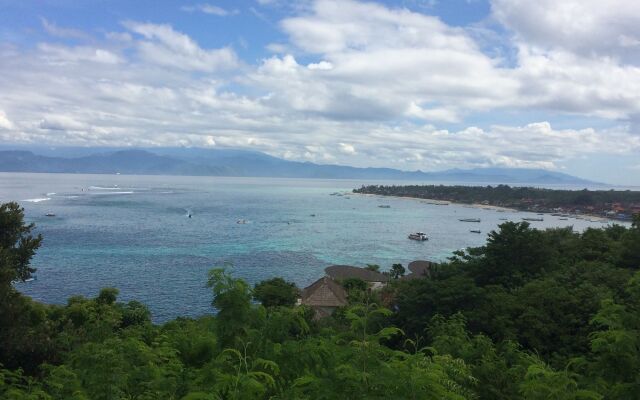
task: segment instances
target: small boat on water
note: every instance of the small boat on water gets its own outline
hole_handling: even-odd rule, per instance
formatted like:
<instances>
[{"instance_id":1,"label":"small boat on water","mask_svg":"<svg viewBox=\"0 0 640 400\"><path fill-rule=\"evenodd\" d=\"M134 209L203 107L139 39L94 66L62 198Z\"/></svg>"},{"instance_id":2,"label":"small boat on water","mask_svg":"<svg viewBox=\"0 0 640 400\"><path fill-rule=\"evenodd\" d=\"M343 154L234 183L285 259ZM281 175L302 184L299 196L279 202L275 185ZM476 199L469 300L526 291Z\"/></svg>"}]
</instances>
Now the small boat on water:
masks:
<instances>
[{"instance_id":1,"label":"small boat on water","mask_svg":"<svg viewBox=\"0 0 640 400\"><path fill-rule=\"evenodd\" d=\"M499 220L504 221L508 220L508 218L499 218Z\"/></svg>"},{"instance_id":2,"label":"small boat on water","mask_svg":"<svg viewBox=\"0 0 640 400\"><path fill-rule=\"evenodd\" d=\"M482 221L478 218L462 218L464 219L459 219L459 221L464 222L471 222L478 223Z\"/></svg>"},{"instance_id":3,"label":"small boat on water","mask_svg":"<svg viewBox=\"0 0 640 400\"><path fill-rule=\"evenodd\" d=\"M29 282L37 281L37 277L36 275L32 275L32 276L24 280L18 279L12 281L12 284L28 283Z\"/></svg>"},{"instance_id":4,"label":"small boat on water","mask_svg":"<svg viewBox=\"0 0 640 400\"><path fill-rule=\"evenodd\" d=\"M482 232L479 230L470 230L471 233L475 233L479 234Z\"/></svg>"},{"instance_id":5,"label":"small boat on water","mask_svg":"<svg viewBox=\"0 0 640 400\"><path fill-rule=\"evenodd\" d=\"M53 213L46 213L45 216L48 217L54 217L57 216Z\"/></svg>"},{"instance_id":6,"label":"small boat on water","mask_svg":"<svg viewBox=\"0 0 640 400\"><path fill-rule=\"evenodd\" d=\"M521 219L524 221L542 221L545 219L541 218L526 217Z\"/></svg>"},{"instance_id":7,"label":"small boat on water","mask_svg":"<svg viewBox=\"0 0 640 400\"><path fill-rule=\"evenodd\" d=\"M389 205L378 205L379 208L391 208L391 206Z\"/></svg>"},{"instance_id":8,"label":"small boat on water","mask_svg":"<svg viewBox=\"0 0 640 400\"><path fill-rule=\"evenodd\" d=\"M236 223L239 224L245 224L248 222L244 219L238 219Z\"/></svg>"},{"instance_id":9,"label":"small boat on water","mask_svg":"<svg viewBox=\"0 0 640 400\"><path fill-rule=\"evenodd\" d=\"M412 233L408 235L408 239L419 241L427 241L428 239L427 235L425 233L421 232L415 232L417 233Z\"/></svg>"},{"instance_id":10,"label":"small boat on water","mask_svg":"<svg viewBox=\"0 0 640 400\"><path fill-rule=\"evenodd\" d=\"M561 218L558 219L560 220L567 220L569 219L565 217L561 217Z\"/></svg>"}]
</instances>

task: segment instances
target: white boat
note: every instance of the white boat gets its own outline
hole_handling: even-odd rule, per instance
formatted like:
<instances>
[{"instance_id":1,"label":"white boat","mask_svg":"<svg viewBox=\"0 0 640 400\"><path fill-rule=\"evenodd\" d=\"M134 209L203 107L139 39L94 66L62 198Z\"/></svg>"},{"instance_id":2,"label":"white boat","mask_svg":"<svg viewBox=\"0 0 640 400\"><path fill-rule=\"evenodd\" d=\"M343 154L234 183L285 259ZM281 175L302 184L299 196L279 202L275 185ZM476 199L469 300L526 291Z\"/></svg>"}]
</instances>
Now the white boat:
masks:
<instances>
[{"instance_id":1,"label":"white boat","mask_svg":"<svg viewBox=\"0 0 640 400\"><path fill-rule=\"evenodd\" d=\"M378 205L379 208L391 208L391 206L389 205Z\"/></svg>"},{"instance_id":2,"label":"white boat","mask_svg":"<svg viewBox=\"0 0 640 400\"><path fill-rule=\"evenodd\" d=\"M428 239L427 235L425 233L421 232L415 232L417 233L412 233L408 235L408 238L412 240L421 241L427 241Z\"/></svg>"},{"instance_id":3,"label":"white boat","mask_svg":"<svg viewBox=\"0 0 640 400\"><path fill-rule=\"evenodd\" d=\"M240 219L235 223L240 224L245 224L248 222L244 219Z\"/></svg>"}]
</instances>

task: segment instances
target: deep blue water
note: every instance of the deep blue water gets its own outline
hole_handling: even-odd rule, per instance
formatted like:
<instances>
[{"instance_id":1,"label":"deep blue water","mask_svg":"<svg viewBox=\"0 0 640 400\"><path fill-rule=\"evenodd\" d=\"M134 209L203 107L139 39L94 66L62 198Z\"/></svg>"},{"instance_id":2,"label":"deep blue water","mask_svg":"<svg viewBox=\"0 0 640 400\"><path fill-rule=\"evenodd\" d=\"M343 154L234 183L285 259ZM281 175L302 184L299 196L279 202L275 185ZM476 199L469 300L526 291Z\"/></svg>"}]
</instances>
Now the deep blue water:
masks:
<instances>
[{"instance_id":1,"label":"deep blue water","mask_svg":"<svg viewBox=\"0 0 640 400\"><path fill-rule=\"evenodd\" d=\"M487 233L505 218L518 221L533 214L481 209L458 205L438 206L416 200L354 195L330 196L331 192L346 192L368 181L243 178L87 175L1 173L0 178L0 201L16 200L25 208L28 221L35 223L45 239L32 264L38 268L36 281L17 284L18 289L40 301L63 304L71 295L95 296L102 287L112 286L120 289L120 300L140 299L151 308L155 322L181 316L196 316L212 312L210 291L205 286L208 269L231 262L234 274L252 283L274 276L281 276L304 287L322 275L326 266L339 263L362 266L368 263L378 264L387 269L394 263L406 264L415 259L445 260L455 249L483 244ZM604 224L582 220L561 221L546 214L543 222L532 222L537 227L573 225L576 230ZM427 242L409 241L407 233L424 230L431 239ZM482 223L462 223L458 218L481 217ZM480 229L482 234L471 233L469 229ZM237 224L238 219L245 219L247 224ZM46 217L45 213L55 213L56 217ZM392 208L378 208L382 203Z\"/></svg>"}]
</instances>

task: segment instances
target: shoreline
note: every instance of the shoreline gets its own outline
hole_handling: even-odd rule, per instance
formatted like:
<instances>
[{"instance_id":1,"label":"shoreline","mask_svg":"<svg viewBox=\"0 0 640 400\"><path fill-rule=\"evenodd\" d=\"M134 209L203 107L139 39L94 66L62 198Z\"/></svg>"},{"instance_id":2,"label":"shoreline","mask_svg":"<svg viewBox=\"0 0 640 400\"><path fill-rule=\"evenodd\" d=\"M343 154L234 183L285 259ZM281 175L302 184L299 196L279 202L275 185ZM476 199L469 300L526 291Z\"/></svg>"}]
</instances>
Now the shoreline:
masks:
<instances>
[{"instance_id":1,"label":"shoreline","mask_svg":"<svg viewBox=\"0 0 640 400\"><path fill-rule=\"evenodd\" d=\"M514 208L503 207L499 206L488 205L476 203L464 203L449 201L425 198L422 198L407 196L383 195L366 193L351 193L348 195L354 195L385 198L405 199L422 202L424 204L444 206L447 205L454 205L472 208L487 209L489 210L502 211L519 212L524 210L518 210Z\"/></svg>"},{"instance_id":2,"label":"shoreline","mask_svg":"<svg viewBox=\"0 0 640 400\"><path fill-rule=\"evenodd\" d=\"M357 193L353 192L348 195L355 195L375 197L385 198L406 199L422 202L422 203L432 205L454 205L471 208L491 210L499 212L525 212L537 214L551 215L553 213L547 212L542 212L530 210L491 205L487 205L478 203L464 203L449 201L416 197L406 196L386 195L366 193ZM600 215L586 214L574 214L568 213L569 217L573 219L594 220L590 222L626 223L630 223L630 221L622 220L608 217L604 217Z\"/></svg>"}]
</instances>

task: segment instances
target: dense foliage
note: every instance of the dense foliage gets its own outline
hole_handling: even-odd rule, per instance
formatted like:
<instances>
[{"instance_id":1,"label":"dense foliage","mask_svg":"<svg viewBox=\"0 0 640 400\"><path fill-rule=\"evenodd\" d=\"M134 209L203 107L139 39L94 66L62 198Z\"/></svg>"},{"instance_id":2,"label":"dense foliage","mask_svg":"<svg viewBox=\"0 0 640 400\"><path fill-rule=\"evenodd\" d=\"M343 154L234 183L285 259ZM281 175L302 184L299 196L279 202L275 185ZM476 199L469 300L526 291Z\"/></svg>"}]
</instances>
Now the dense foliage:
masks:
<instances>
[{"instance_id":1,"label":"dense foliage","mask_svg":"<svg viewBox=\"0 0 640 400\"><path fill-rule=\"evenodd\" d=\"M568 211L588 211L595 214L603 214L609 211L613 217L619 213L629 216L640 209L640 191L620 190L566 190L525 187L512 187L507 185L487 186L404 185L406 186L397 186L370 185L355 189L354 193L407 197L448 201L471 204L478 203L515 208L520 210L543 211L551 211L557 209Z\"/></svg>"},{"instance_id":2,"label":"dense foliage","mask_svg":"<svg viewBox=\"0 0 640 400\"><path fill-rule=\"evenodd\" d=\"M313 310L289 305L290 284L279 280L266 281L253 288L224 268L211 270L208 282L218 314L195 319L179 318L161 325L152 325L147 307L137 302L119 303L117 289L105 288L95 298L71 297L65 306L43 305L20 295L9 282L1 286L0 327L0 399L187 399L584 399L640 399L640 223L639 219L632 228L617 226L574 233L570 229L534 230L525 223L506 223L490 234L485 246L458 252L423 279L396 279L381 292L371 292L357 283L349 282L350 305L335 312L333 317L315 321ZM29 260L39 241L24 224L22 211L15 204L0 208L0 234L2 241L0 273L22 280ZM270 303L268 307L251 302L254 297ZM8 257L25 251L28 257Z\"/></svg>"}]
</instances>

